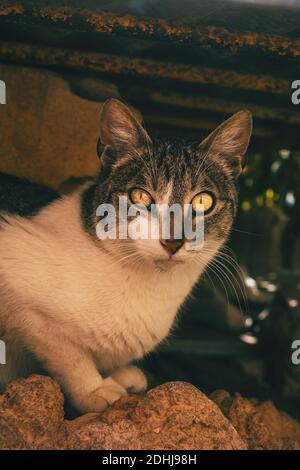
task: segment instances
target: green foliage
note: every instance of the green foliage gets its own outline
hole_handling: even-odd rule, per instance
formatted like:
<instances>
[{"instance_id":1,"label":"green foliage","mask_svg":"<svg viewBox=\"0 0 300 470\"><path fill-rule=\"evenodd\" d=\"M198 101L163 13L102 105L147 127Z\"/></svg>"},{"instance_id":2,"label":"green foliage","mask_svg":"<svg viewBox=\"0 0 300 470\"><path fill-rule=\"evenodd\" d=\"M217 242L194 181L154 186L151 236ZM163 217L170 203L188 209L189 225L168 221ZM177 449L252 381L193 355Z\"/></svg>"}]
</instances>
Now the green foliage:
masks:
<instances>
[{"instance_id":1,"label":"green foliage","mask_svg":"<svg viewBox=\"0 0 300 470\"><path fill-rule=\"evenodd\" d=\"M241 178L241 207L243 211L249 211L257 207L269 206L267 207L277 206L281 208L287 215L299 211L300 191L300 152L291 152L285 149L282 149L269 157L260 153L257 153L250 156Z\"/></svg>"}]
</instances>

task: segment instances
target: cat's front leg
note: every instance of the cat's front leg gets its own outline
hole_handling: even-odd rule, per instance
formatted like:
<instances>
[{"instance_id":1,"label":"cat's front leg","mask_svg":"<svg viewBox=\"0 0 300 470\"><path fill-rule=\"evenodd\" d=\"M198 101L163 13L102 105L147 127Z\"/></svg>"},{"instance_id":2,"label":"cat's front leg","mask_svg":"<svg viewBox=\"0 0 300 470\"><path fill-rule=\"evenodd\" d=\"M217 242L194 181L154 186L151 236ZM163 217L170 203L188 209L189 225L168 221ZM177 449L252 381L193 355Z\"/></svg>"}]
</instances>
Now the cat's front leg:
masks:
<instances>
[{"instance_id":1,"label":"cat's front leg","mask_svg":"<svg viewBox=\"0 0 300 470\"><path fill-rule=\"evenodd\" d=\"M105 409L127 393L125 388L111 377L104 378L99 374L92 356L88 351L79 347L65 338L57 336L45 337L42 342L40 337L30 337L30 348L43 363L52 376L59 382L71 401L78 410L82 412L96 412L105 410Z\"/></svg>"},{"instance_id":2,"label":"cat's front leg","mask_svg":"<svg viewBox=\"0 0 300 470\"><path fill-rule=\"evenodd\" d=\"M134 393L139 393L144 392L147 388L148 382L147 384L147 379L145 375L142 370L135 366L129 365L118 369L111 373L110 377L112 378L129 392Z\"/></svg>"}]
</instances>

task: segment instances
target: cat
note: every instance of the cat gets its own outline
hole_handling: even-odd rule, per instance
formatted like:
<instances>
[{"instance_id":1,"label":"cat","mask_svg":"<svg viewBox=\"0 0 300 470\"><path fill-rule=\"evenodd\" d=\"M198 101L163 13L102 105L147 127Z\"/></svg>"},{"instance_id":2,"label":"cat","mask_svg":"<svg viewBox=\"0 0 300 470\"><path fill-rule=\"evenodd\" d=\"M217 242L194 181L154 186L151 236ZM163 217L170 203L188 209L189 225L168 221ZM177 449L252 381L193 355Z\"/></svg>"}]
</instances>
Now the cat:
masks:
<instances>
[{"instance_id":1,"label":"cat","mask_svg":"<svg viewBox=\"0 0 300 470\"><path fill-rule=\"evenodd\" d=\"M0 211L27 217L35 215L43 207L49 204L59 197L59 193L49 188L39 184L30 182L23 178L0 172Z\"/></svg>"},{"instance_id":2,"label":"cat","mask_svg":"<svg viewBox=\"0 0 300 470\"><path fill-rule=\"evenodd\" d=\"M200 144L171 139L152 139L124 103L112 98L101 107L99 149L101 161L101 170L96 178L69 194L53 200L31 217L21 217L2 212L0 230L0 338L4 339L7 347L7 364L0 367L0 383L3 387L13 379L38 371L41 365L58 381L79 412L100 412L129 392L138 393L147 389L147 381L143 372L131 363L151 351L168 336L178 312L197 280L225 242L231 229L238 203L237 179L242 170L252 130L252 119L249 111L240 111L224 122ZM109 203L117 207L119 195L127 195L129 200L183 205L200 197L206 207L204 214L205 233L204 246L199 250L186 250L187 239L99 239L96 235L97 216L96 209L101 203Z\"/></svg>"}]
</instances>

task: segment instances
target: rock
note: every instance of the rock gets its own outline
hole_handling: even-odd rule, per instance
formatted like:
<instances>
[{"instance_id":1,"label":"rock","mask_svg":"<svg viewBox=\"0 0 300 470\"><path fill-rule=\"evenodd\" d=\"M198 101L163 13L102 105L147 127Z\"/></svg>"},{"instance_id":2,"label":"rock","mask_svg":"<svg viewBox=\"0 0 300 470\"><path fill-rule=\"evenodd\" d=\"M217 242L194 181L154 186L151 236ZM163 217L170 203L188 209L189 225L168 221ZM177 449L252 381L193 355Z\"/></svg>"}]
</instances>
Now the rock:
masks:
<instances>
[{"instance_id":1,"label":"rock","mask_svg":"<svg viewBox=\"0 0 300 470\"><path fill-rule=\"evenodd\" d=\"M71 87L58 73L42 68L30 67L8 64L1 64L1 79L7 84L7 98L5 106L1 106L0 121L1 136L0 145L0 151L1 171L32 180L56 189L60 186L62 182L72 177L79 178L83 175L90 176L96 175L100 167L100 163L96 151L96 147L99 135L98 126L100 111L104 100L109 97L118 96L116 88L100 80L81 78L77 75L71 79ZM133 109L138 119L141 119L140 113ZM91 93L87 99L87 90Z\"/></svg>"},{"instance_id":2,"label":"rock","mask_svg":"<svg viewBox=\"0 0 300 470\"><path fill-rule=\"evenodd\" d=\"M249 449L258 450L262 449L275 450L289 450L300 449L300 424L286 414L278 410L272 402L255 403L257 401L244 398L237 393L232 396L226 391L221 390L215 392L210 396L220 408L224 414L230 421L243 439L247 444Z\"/></svg>"},{"instance_id":3,"label":"rock","mask_svg":"<svg viewBox=\"0 0 300 470\"><path fill-rule=\"evenodd\" d=\"M195 387L187 383L181 382L169 382L152 389L144 396L129 396L121 399L112 407L86 425L73 428L69 436L67 448L102 449L162 449L166 450L187 449L246 449L245 444L217 406Z\"/></svg>"},{"instance_id":4,"label":"rock","mask_svg":"<svg viewBox=\"0 0 300 470\"><path fill-rule=\"evenodd\" d=\"M63 407L64 399L58 384L49 377L45 377L33 375L26 379L19 379L12 382L8 387L6 391L0 398L0 449L8 448L11 449L29 449L48 448L63 428L64 411Z\"/></svg>"},{"instance_id":5,"label":"rock","mask_svg":"<svg viewBox=\"0 0 300 470\"><path fill-rule=\"evenodd\" d=\"M0 124L1 132L0 158L2 171L26 178L49 186L56 189L66 178L97 174L99 166L99 160L96 154L96 145L98 138L98 125L99 115L102 103L84 99L71 92L69 85L57 74L49 70L4 64L1 67L1 78L7 85L7 104L1 107Z\"/></svg>"},{"instance_id":6,"label":"rock","mask_svg":"<svg viewBox=\"0 0 300 470\"><path fill-rule=\"evenodd\" d=\"M229 449L244 450L249 448L296 448L295 432L299 432L299 424L280 412L271 404L256 405L238 395L233 398L226 392L216 392L212 397L215 402L190 384L182 382L169 382L154 388L144 395L132 395L122 398L103 413L90 413L70 421L64 419L63 396L57 383L49 377L34 375L24 379L19 379L11 383L4 394L0 396L0 449L98 449L117 450L162 449L166 450L179 449ZM272 414L273 424L268 427L265 422ZM279 439L280 428L286 425L285 431ZM278 416L282 421L279 425ZM246 416L243 422L242 415Z\"/></svg>"}]
</instances>

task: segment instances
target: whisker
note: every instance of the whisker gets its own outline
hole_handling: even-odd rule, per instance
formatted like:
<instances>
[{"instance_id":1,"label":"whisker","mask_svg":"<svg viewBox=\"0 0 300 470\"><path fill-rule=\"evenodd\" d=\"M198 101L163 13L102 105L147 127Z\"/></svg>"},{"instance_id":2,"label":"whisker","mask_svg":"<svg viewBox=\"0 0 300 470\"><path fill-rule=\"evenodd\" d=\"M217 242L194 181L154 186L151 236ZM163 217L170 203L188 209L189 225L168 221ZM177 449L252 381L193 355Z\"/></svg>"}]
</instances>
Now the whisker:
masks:
<instances>
[{"instance_id":1,"label":"whisker","mask_svg":"<svg viewBox=\"0 0 300 470\"><path fill-rule=\"evenodd\" d=\"M239 295L238 294L237 290L239 291L243 301L246 312L248 308L246 297L240 285L237 281L237 280L232 273L228 267L217 258L215 258L215 262L218 263L221 268L225 269L228 274L224 273L223 273L226 278L228 281L234 292L238 302L240 310L244 313L244 309L242 307Z\"/></svg>"},{"instance_id":2,"label":"whisker","mask_svg":"<svg viewBox=\"0 0 300 470\"><path fill-rule=\"evenodd\" d=\"M220 252L216 254L215 250L205 247L201 252L199 256L203 256L205 254L213 255L214 257L210 262L210 264L214 264L219 270L227 281L235 295L242 313L244 312L241 306L240 297L238 294L237 289L240 292L246 312L248 311L248 304L246 295L245 286L241 273L240 268L237 263L235 259L230 257L228 254ZM230 266L234 269L237 274L239 278L240 284L229 268L224 263L224 261L229 263ZM223 259L223 263L221 262Z\"/></svg>"},{"instance_id":3,"label":"whisker","mask_svg":"<svg viewBox=\"0 0 300 470\"><path fill-rule=\"evenodd\" d=\"M261 234L256 232L251 232L242 230L235 228L232 227L231 230L236 232L244 234L257 236L261 236Z\"/></svg>"}]
</instances>

